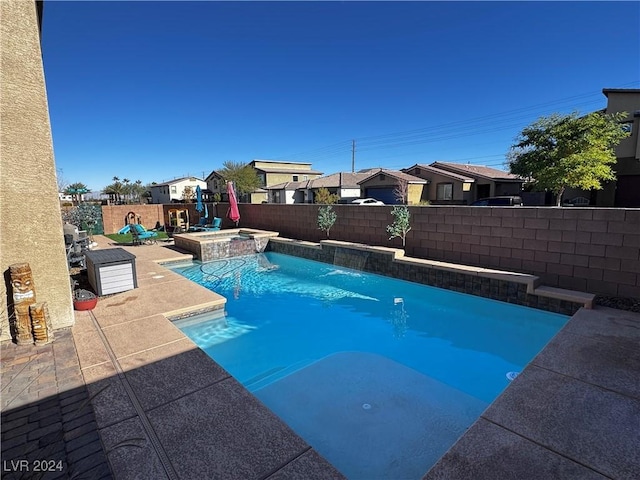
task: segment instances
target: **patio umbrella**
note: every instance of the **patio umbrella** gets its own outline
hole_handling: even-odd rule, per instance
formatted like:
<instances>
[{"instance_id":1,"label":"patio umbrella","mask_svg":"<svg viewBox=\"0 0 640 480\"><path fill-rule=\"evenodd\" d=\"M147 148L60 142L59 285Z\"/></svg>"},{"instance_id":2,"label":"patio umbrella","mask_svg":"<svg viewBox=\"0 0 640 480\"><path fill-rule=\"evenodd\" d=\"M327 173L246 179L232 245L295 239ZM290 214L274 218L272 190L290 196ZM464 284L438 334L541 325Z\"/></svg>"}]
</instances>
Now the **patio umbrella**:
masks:
<instances>
[{"instance_id":1,"label":"patio umbrella","mask_svg":"<svg viewBox=\"0 0 640 480\"><path fill-rule=\"evenodd\" d=\"M198 184L196 187L196 209L198 212L202 212L204 210L204 206L202 200L202 193L201 188Z\"/></svg>"},{"instance_id":2,"label":"patio umbrella","mask_svg":"<svg viewBox=\"0 0 640 480\"><path fill-rule=\"evenodd\" d=\"M233 183L231 181L227 181L227 189L229 200L230 205L227 213L227 217L237 225L240 219L240 215L238 207L237 198L233 187Z\"/></svg>"}]
</instances>

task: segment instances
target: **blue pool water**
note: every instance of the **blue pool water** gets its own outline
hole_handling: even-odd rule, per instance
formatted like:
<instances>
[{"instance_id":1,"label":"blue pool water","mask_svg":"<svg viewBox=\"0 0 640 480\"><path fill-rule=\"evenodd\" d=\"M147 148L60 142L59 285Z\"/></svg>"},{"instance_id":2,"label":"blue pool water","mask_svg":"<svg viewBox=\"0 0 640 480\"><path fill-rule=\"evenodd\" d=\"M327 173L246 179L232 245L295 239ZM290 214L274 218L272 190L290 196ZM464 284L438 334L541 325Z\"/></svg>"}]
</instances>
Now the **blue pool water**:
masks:
<instances>
[{"instance_id":1,"label":"blue pool water","mask_svg":"<svg viewBox=\"0 0 640 480\"><path fill-rule=\"evenodd\" d=\"M198 316L175 322L182 331L282 418L312 446L351 479L388 479L420 478L509 383L507 374L520 371L569 319L565 316L279 254L269 253L175 266L171 269L227 297L226 317Z\"/></svg>"}]
</instances>

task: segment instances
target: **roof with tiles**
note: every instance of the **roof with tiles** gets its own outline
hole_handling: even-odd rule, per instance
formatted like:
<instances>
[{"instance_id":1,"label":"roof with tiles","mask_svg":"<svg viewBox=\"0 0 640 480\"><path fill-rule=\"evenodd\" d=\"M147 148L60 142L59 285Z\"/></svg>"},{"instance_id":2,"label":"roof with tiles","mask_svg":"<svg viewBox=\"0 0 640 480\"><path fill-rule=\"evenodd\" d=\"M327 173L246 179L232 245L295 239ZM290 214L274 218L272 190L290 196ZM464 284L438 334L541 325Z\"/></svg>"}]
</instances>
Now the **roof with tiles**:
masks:
<instances>
[{"instance_id":1,"label":"roof with tiles","mask_svg":"<svg viewBox=\"0 0 640 480\"><path fill-rule=\"evenodd\" d=\"M448 170L463 175L475 176L490 180L513 181L523 182L523 179L516 175L504 171L489 167L476 165L443 162L433 162L430 166L444 170Z\"/></svg>"},{"instance_id":2,"label":"roof with tiles","mask_svg":"<svg viewBox=\"0 0 640 480\"><path fill-rule=\"evenodd\" d=\"M415 168L419 168L425 171L457 180L461 181L465 183L472 183L476 181L473 178L455 173L435 167L428 165L421 164L417 164L404 170L409 172Z\"/></svg>"},{"instance_id":3,"label":"roof with tiles","mask_svg":"<svg viewBox=\"0 0 640 480\"><path fill-rule=\"evenodd\" d=\"M370 176L370 173L364 172L355 173L347 172L339 172L311 180L310 188L359 188L358 182Z\"/></svg>"},{"instance_id":4,"label":"roof with tiles","mask_svg":"<svg viewBox=\"0 0 640 480\"><path fill-rule=\"evenodd\" d=\"M184 181L198 181L202 182L205 181L201 179L196 177L190 177L186 177L176 178L169 181L154 184L152 187L167 186Z\"/></svg>"},{"instance_id":5,"label":"roof with tiles","mask_svg":"<svg viewBox=\"0 0 640 480\"><path fill-rule=\"evenodd\" d=\"M383 174L387 175L398 180L399 180L414 184L426 184L430 182L425 179L414 176L398 170L392 170L381 168L373 169L367 172L368 176L362 180L357 183L361 184L378 175Z\"/></svg>"}]
</instances>

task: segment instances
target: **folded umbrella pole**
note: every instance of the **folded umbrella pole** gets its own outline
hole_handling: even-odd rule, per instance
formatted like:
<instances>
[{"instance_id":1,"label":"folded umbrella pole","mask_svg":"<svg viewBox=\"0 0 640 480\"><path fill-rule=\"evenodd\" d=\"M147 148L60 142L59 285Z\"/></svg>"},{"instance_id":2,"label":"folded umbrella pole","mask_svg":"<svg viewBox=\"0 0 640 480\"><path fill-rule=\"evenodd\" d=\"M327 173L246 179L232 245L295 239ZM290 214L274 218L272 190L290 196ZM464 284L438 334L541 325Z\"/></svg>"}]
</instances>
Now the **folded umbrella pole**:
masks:
<instances>
[{"instance_id":1,"label":"folded umbrella pole","mask_svg":"<svg viewBox=\"0 0 640 480\"><path fill-rule=\"evenodd\" d=\"M233 186L233 182L229 181L227 183L227 191L229 198L229 208L227 213L227 217L237 225L240 219L240 216L237 199Z\"/></svg>"}]
</instances>

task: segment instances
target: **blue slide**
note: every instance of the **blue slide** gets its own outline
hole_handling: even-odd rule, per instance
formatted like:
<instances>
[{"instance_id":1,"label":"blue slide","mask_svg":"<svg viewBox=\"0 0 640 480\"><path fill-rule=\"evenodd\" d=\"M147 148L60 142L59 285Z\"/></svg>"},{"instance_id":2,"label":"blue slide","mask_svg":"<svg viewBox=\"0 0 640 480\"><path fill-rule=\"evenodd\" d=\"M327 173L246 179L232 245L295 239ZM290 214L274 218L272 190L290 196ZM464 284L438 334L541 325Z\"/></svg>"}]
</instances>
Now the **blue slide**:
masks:
<instances>
[{"instance_id":1,"label":"blue slide","mask_svg":"<svg viewBox=\"0 0 640 480\"><path fill-rule=\"evenodd\" d=\"M116 233L121 234L125 234L129 232L130 226L128 225L126 225Z\"/></svg>"}]
</instances>

